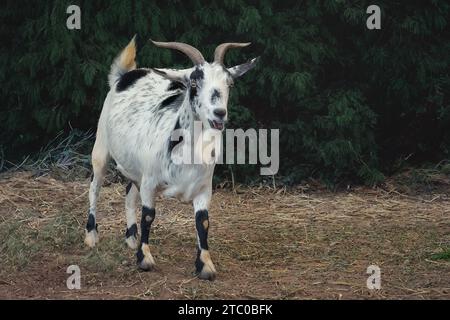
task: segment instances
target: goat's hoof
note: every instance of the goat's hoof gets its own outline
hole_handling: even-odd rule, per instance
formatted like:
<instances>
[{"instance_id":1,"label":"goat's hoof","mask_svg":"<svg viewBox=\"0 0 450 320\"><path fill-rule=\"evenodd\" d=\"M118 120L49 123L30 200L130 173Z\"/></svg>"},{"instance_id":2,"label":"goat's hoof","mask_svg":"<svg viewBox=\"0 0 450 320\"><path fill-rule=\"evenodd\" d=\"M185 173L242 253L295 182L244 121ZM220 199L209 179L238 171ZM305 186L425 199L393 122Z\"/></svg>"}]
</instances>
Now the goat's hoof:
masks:
<instances>
[{"instance_id":1,"label":"goat's hoof","mask_svg":"<svg viewBox=\"0 0 450 320\"><path fill-rule=\"evenodd\" d=\"M216 279L216 271L205 265L201 271L202 272L198 273L198 278L202 280L206 280L213 281Z\"/></svg>"},{"instance_id":2,"label":"goat's hoof","mask_svg":"<svg viewBox=\"0 0 450 320\"><path fill-rule=\"evenodd\" d=\"M148 244L142 244L137 253L137 262L139 269L143 270L144 271L151 271L155 266L155 262L150 252L150 250Z\"/></svg>"},{"instance_id":3,"label":"goat's hoof","mask_svg":"<svg viewBox=\"0 0 450 320\"><path fill-rule=\"evenodd\" d=\"M196 262L196 272L198 276L199 279L206 280L214 281L216 277L216 273L217 273L214 265L210 257L209 251L205 250L201 250L201 251L198 256Z\"/></svg>"},{"instance_id":4,"label":"goat's hoof","mask_svg":"<svg viewBox=\"0 0 450 320\"><path fill-rule=\"evenodd\" d=\"M95 247L96 243L98 243L99 239L98 237L98 233L95 229L88 232L86 229L85 239L84 241L87 246L91 248Z\"/></svg>"},{"instance_id":5,"label":"goat's hoof","mask_svg":"<svg viewBox=\"0 0 450 320\"><path fill-rule=\"evenodd\" d=\"M136 237L132 236L125 238L125 241L129 248L133 249L137 249L138 245L138 241Z\"/></svg>"},{"instance_id":6,"label":"goat's hoof","mask_svg":"<svg viewBox=\"0 0 450 320\"><path fill-rule=\"evenodd\" d=\"M152 256L149 257L145 257L140 261L138 261L138 266L140 270L145 271L149 271L153 270L155 266L155 262Z\"/></svg>"},{"instance_id":7,"label":"goat's hoof","mask_svg":"<svg viewBox=\"0 0 450 320\"><path fill-rule=\"evenodd\" d=\"M150 259L146 258L140 262L138 262L138 268L143 271L152 271L155 265L154 261Z\"/></svg>"}]
</instances>

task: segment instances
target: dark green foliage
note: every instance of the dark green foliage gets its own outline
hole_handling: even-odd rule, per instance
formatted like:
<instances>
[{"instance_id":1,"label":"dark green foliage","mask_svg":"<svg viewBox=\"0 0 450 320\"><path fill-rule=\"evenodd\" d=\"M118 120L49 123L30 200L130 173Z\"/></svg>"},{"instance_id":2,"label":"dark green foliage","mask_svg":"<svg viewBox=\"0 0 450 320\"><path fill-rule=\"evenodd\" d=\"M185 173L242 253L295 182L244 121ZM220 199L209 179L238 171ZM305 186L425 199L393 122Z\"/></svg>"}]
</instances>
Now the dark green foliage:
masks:
<instances>
[{"instance_id":1,"label":"dark green foliage","mask_svg":"<svg viewBox=\"0 0 450 320\"><path fill-rule=\"evenodd\" d=\"M153 67L189 66L189 60L181 54L151 46L147 39L183 41L199 47L210 60L216 44L227 41L252 41L251 48L230 51L226 58L227 65L231 66L261 55L260 65L238 81L231 97L230 127L280 128L280 173L286 183L298 182L309 176L319 177L331 183L353 181L375 183L404 164L441 160L450 156L450 109L449 105L450 63L449 2L441 0L392 2L379 0L377 4L382 8L382 30L369 31L366 27L368 1L245 1L237 0L201 2L197 1L76 1L16 1L6 0L0 12L2 45L0 51L2 112L0 118L2 136L0 151L13 160L36 151L61 130L95 128L107 89L107 76L112 60L137 32L139 45L138 62L140 66ZM66 8L71 4L79 4L82 12L82 29L73 31L66 29ZM257 178L255 166L234 166L232 170L238 180ZM232 168L221 166L226 175Z\"/></svg>"}]
</instances>

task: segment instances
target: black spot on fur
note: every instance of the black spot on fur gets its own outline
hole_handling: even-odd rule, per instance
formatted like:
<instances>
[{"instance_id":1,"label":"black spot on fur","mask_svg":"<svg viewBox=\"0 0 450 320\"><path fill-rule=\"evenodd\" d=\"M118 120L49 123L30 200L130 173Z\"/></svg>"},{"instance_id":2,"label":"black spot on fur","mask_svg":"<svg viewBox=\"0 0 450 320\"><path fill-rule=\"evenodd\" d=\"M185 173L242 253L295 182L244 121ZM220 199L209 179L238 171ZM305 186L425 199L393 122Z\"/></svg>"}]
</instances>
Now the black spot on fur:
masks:
<instances>
[{"instance_id":1,"label":"black spot on fur","mask_svg":"<svg viewBox=\"0 0 450 320\"><path fill-rule=\"evenodd\" d=\"M127 196L132 187L132 182L130 182L126 187L126 194Z\"/></svg>"},{"instance_id":2,"label":"black spot on fur","mask_svg":"<svg viewBox=\"0 0 450 320\"><path fill-rule=\"evenodd\" d=\"M203 70L197 67L191 74L190 77L191 81L194 80L197 84L197 86L201 83L204 78L204 74ZM190 91L189 96L190 101L192 101L195 97L197 94L197 87L190 87Z\"/></svg>"},{"instance_id":3,"label":"black spot on fur","mask_svg":"<svg viewBox=\"0 0 450 320\"><path fill-rule=\"evenodd\" d=\"M179 120L178 118L174 129L175 130L182 128L181 127Z\"/></svg>"},{"instance_id":4,"label":"black spot on fur","mask_svg":"<svg viewBox=\"0 0 450 320\"><path fill-rule=\"evenodd\" d=\"M137 234L138 230L137 231L137 226L138 225L134 224L129 228L127 228L126 233L126 238L128 238L132 236L136 238L137 238Z\"/></svg>"},{"instance_id":5,"label":"black spot on fur","mask_svg":"<svg viewBox=\"0 0 450 320\"><path fill-rule=\"evenodd\" d=\"M172 81L169 85L167 89L167 91L178 90L185 90L186 88L186 86L181 82L176 81Z\"/></svg>"},{"instance_id":6,"label":"black spot on fur","mask_svg":"<svg viewBox=\"0 0 450 320\"><path fill-rule=\"evenodd\" d=\"M178 95L174 95L169 97L162 101L159 107L160 109L165 108L170 106L173 107L177 108L182 104L177 101L177 99L181 96L183 95L179 94Z\"/></svg>"},{"instance_id":7,"label":"black spot on fur","mask_svg":"<svg viewBox=\"0 0 450 320\"><path fill-rule=\"evenodd\" d=\"M215 103L216 100L220 99L221 95L219 91L216 89L214 89L211 97L211 103Z\"/></svg>"},{"instance_id":8,"label":"black spot on fur","mask_svg":"<svg viewBox=\"0 0 450 320\"><path fill-rule=\"evenodd\" d=\"M94 177L93 173L92 175L91 173L90 181L92 182Z\"/></svg>"},{"instance_id":9,"label":"black spot on fur","mask_svg":"<svg viewBox=\"0 0 450 320\"><path fill-rule=\"evenodd\" d=\"M90 232L95 229L97 232L98 225L96 224L94 215L90 213L88 217L87 226L86 224L86 229L89 233Z\"/></svg>"},{"instance_id":10,"label":"black spot on fur","mask_svg":"<svg viewBox=\"0 0 450 320\"><path fill-rule=\"evenodd\" d=\"M169 143L168 152L171 153L174 147L183 141L183 137L181 136L180 136L178 141L174 141L169 138ZM174 131L181 128L179 119L178 118L175 126Z\"/></svg>"},{"instance_id":11,"label":"black spot on fur","mask_svg":"<svg viewBox=\"0 0 450 320\"><path fill-rule=\"evenodd\" d=\"M128 88L136 83L136 81L145 76L149 73L149 71L144 69L136 69L131 71L130 71L121 76L118 82L116 87L116 91L119 92L127 90Z\"/></svg>"},{"instance_id":12,"label":"black spot on fur","mask_svg":"<svg viewBox=\"0 0 450 320\"><path fill-rule=\"evenodd\" d=\"M195 216L196 223L196 227L199 239L200 245L202 249L208 250L208 245L207 241L208 233L208 229L204 227L203 223L207 220L209 224L208 211L206 210L200 210L196 212L196 218Z\"/></svg>"},{"instance_id":13,"label":"black spot on fur","mask_svg":"<svg viewBox=\"0 0 450 320\"><path fill-rule=\"evenodd\" d=\"M204 78L204 73L202 69L198 68L197 68L191 73L190 78L192 80L194 80L198 82L199 80L203 80Z\"/></svg>"},{"instance_id":14,"label":"black spot on fur","mask_svg":"<svg viewBox=\"0 0 450 320\"><path fill-rule=\"evenodd\" d=\"M192 102L197 94L197 88L193 88L191 87L189 91L189 98L191 102Z\"/></svg>"}]
</instances>

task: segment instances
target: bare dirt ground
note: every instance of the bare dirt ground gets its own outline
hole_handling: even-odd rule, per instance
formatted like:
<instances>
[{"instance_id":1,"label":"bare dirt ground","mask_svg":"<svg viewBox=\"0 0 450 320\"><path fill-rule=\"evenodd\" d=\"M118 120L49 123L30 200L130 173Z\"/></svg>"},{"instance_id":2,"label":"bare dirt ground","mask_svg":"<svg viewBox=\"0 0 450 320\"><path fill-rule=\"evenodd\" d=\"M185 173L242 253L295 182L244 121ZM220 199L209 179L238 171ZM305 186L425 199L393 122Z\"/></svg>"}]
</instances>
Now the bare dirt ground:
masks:
<instances>
[{"instance_id":1,"label":"bare dirt ground","mask_svg":"<svg viewBox=\"0 0 450 320\"><path fill-rule=\"evenodd\" d=\"M447 256L450 245L450 193L448 188L418 195L407 195L392 189L359 188L345 192L332 193L325 190L311 191L303 189L240 188L234 191L221 189L215 191L210 212L210 249L219 274L215 282L200 281L193 275L196 239L192 206L174 200L160 199L157 206L157 215L151 235L151 248L157 264L156 271L146 273L138 271L135 265L135 252L125 246L124 186L118 183L108 184L102 189L98 211L100 245L92 250L85 247L83 241L88 204L88 181L64 182L48 177L34 177L29 173L14 173L0 178L0 298L89 299L374 299L450 299L450 262ZM81 270L81 290L68 290L66 286L67 266L77 264ZM369 290L366 285L368 265L377 264L381 269L381 290Z\"/></svg>"}]
</instances>

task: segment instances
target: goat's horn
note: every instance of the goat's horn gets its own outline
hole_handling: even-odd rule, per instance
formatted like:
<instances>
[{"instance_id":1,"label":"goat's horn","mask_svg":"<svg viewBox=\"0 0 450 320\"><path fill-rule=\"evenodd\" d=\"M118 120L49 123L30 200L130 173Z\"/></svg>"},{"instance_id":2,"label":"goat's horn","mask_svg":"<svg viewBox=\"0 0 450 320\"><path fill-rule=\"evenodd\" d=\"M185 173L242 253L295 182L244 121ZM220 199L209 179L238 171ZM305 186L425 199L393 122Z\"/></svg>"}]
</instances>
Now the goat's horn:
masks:
<instances>
[{"instance_id":1,"label":"goat's horn","mask_svg":"<svg viewBox=\"0 0 450 320\"><path fill-rule=\"evenodd\" d=\"M223 64L224 57L227 50L231 48L240 48L245 47L251 44L252 43L222 43L224 44L220 44L215 50L214 58L214 62L218 63Z\"/></svg>"},{"instance_id":2,"label":"goat's horn","mask_svg":"<svg viewBox=\"0 0 450 320\"><path fill-rule=\"evenodd\" d=\"M159 47L178 50L182 52L190 58L195 65L202 64L206 61L205 60L203 56L199 50L189 45L184 43L174 42L157 42L150 39L152 43Z\"/></svg>"}]
</instances>

